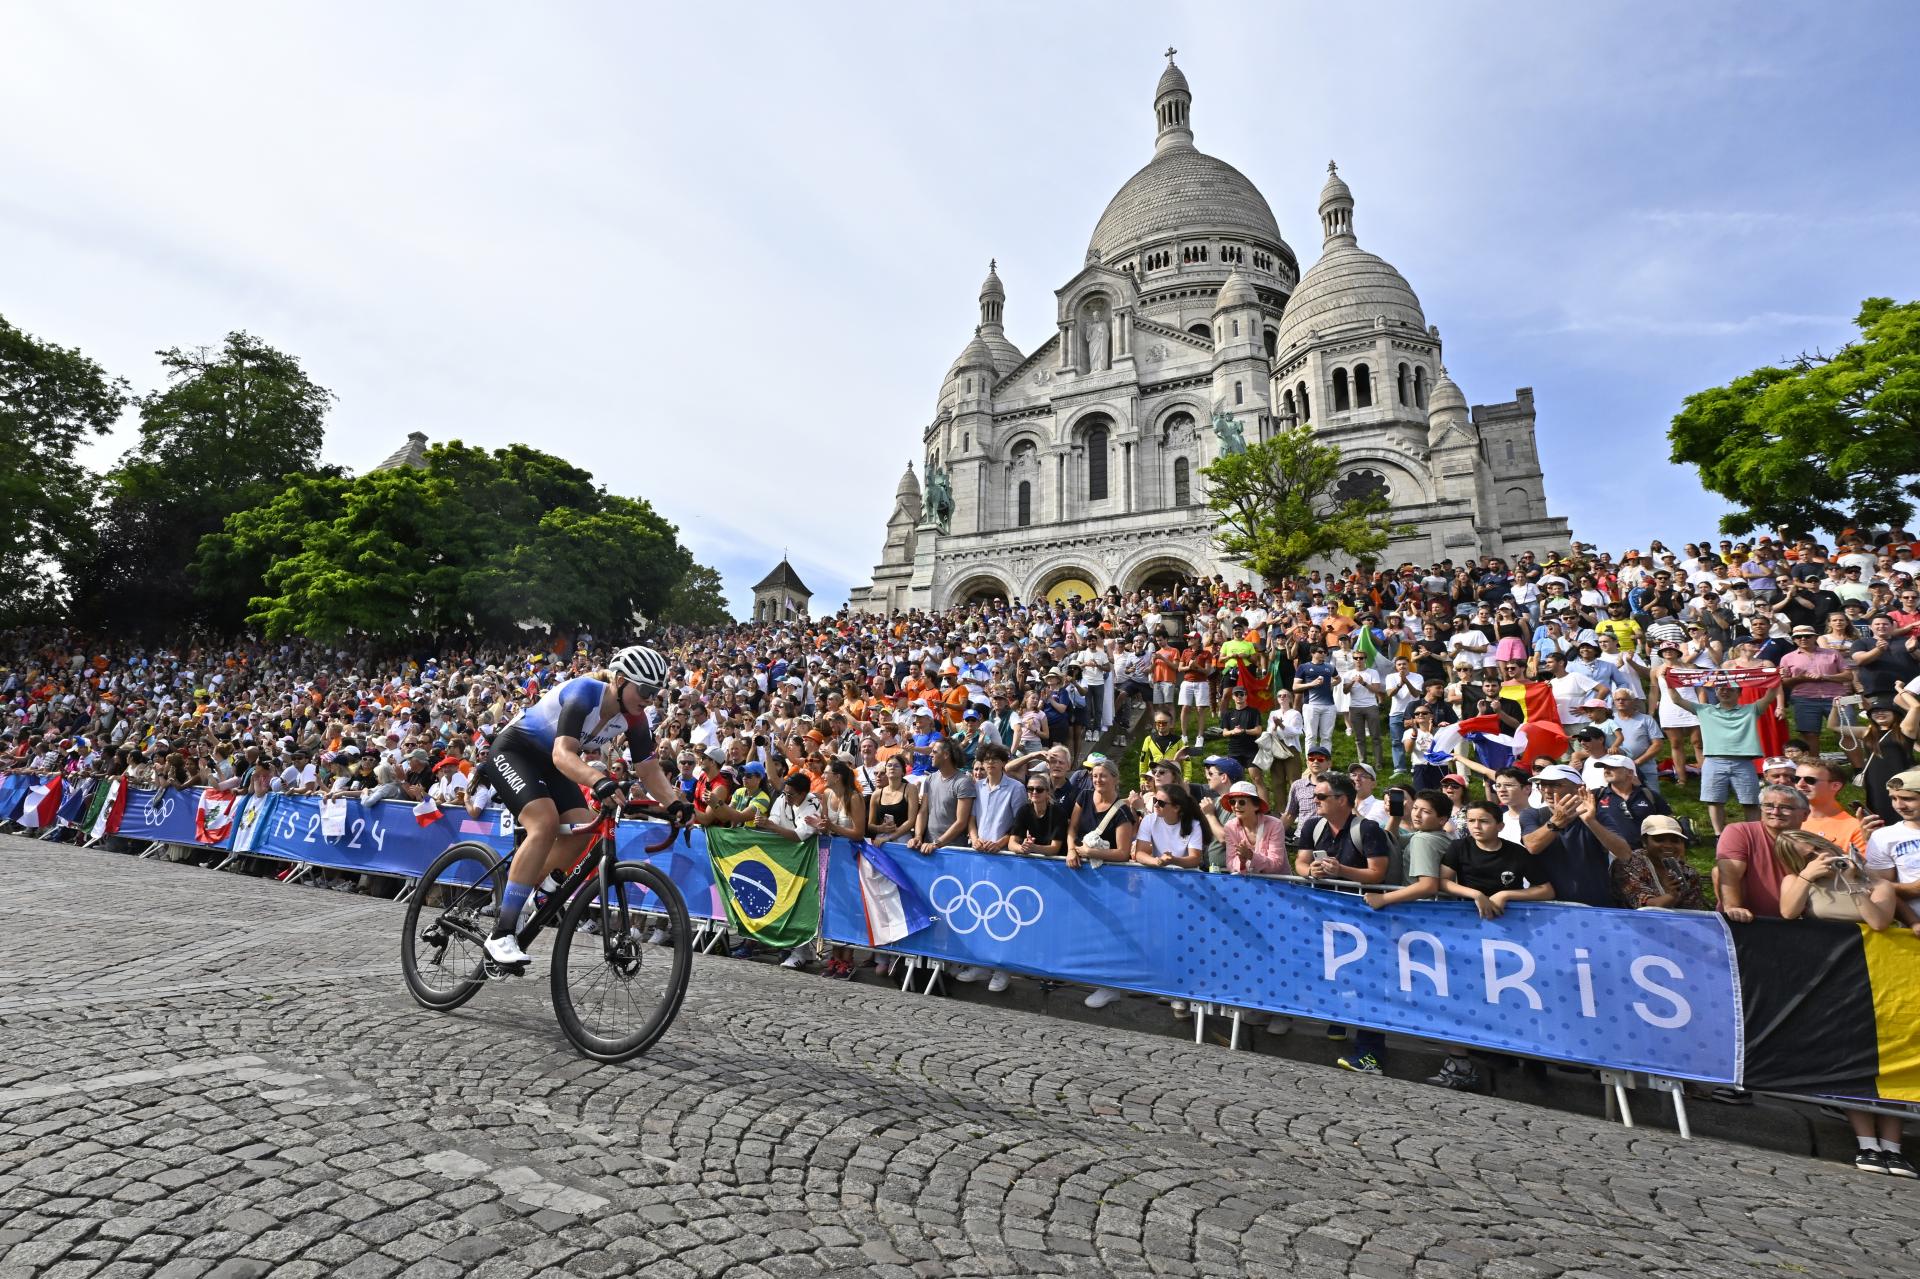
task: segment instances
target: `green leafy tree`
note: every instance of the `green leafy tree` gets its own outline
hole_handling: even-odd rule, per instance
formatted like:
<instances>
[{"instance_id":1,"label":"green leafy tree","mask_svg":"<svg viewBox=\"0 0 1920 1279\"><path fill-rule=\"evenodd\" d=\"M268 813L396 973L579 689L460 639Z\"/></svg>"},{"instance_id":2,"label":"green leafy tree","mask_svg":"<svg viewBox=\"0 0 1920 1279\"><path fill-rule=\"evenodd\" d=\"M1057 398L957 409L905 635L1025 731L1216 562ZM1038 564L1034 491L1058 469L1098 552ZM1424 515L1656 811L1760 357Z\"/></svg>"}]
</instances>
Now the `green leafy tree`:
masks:
<instances>
[{"instance_id":1,"label":"green leafy tree","mask_svg":"<svg viewBox=\"0 0 1920 1279\"><path fill-rule=\"evenodd\" d=\"M89 510L92 478L75 459L76 448L88 437L106 434L132 398L126 380L109 377L98 364L75 349L60 347L37 339L0 318L0 456L6 460L0 466L0 620L14 621L45 617L61 605L62 578L49 571L53 564L68 562L91 543Z\"/></svg>"},{"instance_id":2,"label":"green leafy tree","mask_svg":"<svg viewBox=\"0 0 1920 1279\"><path fill-rule=\"evenodd\" d=\"M248 600L246 619L274 638L295 635L327 640L358 633L394 642L477 634L509 638L525 627L587 627L612 634L629 629L636 613L659 616L694 564L672 525L643 501L608 493L585 470L522 444L490 452L454 442L429 449L425 467L378 471L353 479L325 476L298 477L269 499L229 517L220 533L204 539L197 568L204 577L218 577L224 565L266 562L262 588Z\"/></svg>"},{"instance_id":3,"label":"green leafy tree","mask_svg":"<svg viewBox=\"0 0 1920 1279\"><path fill-rule=\"evenodd\" d=\"M169 385L139 400L140 439L103 481L95 544L68 566L76 585L76 611L82 620L160 633L189 621L204 621L224 630L238 627L266 562L229 553L214 576L189 573L203 537L219 532L228 516L271 498L294 476L318 474L325 416L334 396L305 375L296 359L243 332L234 332L218 350L173 348L158 353Z\"/></svg>"},{"instance_id":4,"label":"green leafy tree","mask_svg":"<svg viewBox=\"0 0 1920 1279\"><path fill-rule=\"evenodd\" d=\"M1782 366L1758 368L1730 383L1691 394L1669 428L1672 461L1697 466L1704 486L1740 508L1721 520L1722 531L1738 536L1764 527L1793 533L1905 523L1920 492L1920 329L1920 301L1896 305L1888 298L1866 299L1855 321L1860 336L1831 354L1804 354Z\"/></svg>"},{"instance_id":5,"label":"green leafy tree","mask_svg":"<svg viewBox=\"0 0 1920 1279\"><path fill-rule=\"evenodd\" d=\"M1314 441L1311 425L1303 424L1238 453L1226 453L1204 469L1209 507L1219 516L1215 539L1224 555L1253 569L1270 582L1299 573L1313 560L1339 554L1365 560L1377 556L1401 528L1389 520L1390 503L1382 492L1342 498L1333 491L1340 477L1340 449Z\"/></svg>"},{"instance_id":6,"label":"green leafy tree","mask_svg":"<svg viewBox=\"0 0 1920 1279\"><path fill-rule=\"evenodd\" d=\"M674 586L659 620L665 624L692 627L711 627L725 625L733 621L727 602L722 577L714 568L695 562Z\"/></svg>"}]
</instances>

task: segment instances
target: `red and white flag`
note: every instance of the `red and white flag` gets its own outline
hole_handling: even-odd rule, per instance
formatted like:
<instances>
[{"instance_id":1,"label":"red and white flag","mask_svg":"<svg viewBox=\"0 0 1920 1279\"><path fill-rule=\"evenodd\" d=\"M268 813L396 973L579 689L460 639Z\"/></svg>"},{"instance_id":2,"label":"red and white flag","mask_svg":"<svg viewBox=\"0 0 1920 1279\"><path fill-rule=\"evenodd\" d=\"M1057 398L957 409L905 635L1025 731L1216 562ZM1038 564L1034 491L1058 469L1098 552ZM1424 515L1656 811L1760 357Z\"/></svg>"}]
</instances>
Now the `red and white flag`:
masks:
<instances>
[{"instance_id":1,"label":"red and white flag","mask_svg":"<svg viewBox=\"0 0 1920 1279\"><path fill-rule=\"evenodd\" d=\"M110 790L108 796L99 809L88 834L92 840L117 833L120 827L128 799L128 788L123 777L116 776L109 781Z\"/></svg>"},{"instance_id":2,"label":"red and white flag","mask_svg":"<svg viewBox=\"0 0 1920 1279\"><path fill-rule=\"evenodd\" d=\"M202 792L195 819L196 838L200 843L211 844L224 840L231 830L239 798L237 792L208 788Z\"/></svg>"},{"instance_id":3,"label":"red and white flag","mask_svg":"<svg viewBox=\"0 0 1920 1279\"><path fill-rule=\"evenodd\" d=\"M432 797L428 795L412 808L413 815L418 825L422 827L428 826L439 820L442 815L441 810Z\"/></svg>"},{"instance_id":4,"label":"red and white flag","mask_svg":"<svg viewBox=\"0 0 1920 1279\"><path fill-rule=\"evenodd\" d=\"M17 820L22 827L36 829L51 826L57 818L63 787L62 778L56 774L41 779L28 790Z\"/></svg>"}]
</instances>

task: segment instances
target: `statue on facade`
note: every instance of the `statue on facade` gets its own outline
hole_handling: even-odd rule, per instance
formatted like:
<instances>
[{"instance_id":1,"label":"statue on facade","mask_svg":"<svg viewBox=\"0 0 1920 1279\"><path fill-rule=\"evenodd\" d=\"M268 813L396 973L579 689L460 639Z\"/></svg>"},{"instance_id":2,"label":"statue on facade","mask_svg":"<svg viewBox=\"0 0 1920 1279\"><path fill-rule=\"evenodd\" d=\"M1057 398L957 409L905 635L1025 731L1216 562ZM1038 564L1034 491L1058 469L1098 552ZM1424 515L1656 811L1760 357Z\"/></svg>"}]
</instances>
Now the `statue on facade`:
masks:
<instances>
[{"instance_id":1,"label":"statue on facade","mask_svg":"<svg viewBox=\"0 0 1920 1279\"><path fill-rule=\"evenodd\" d=\"M1246 449L1243 426L1231 415L1215 410L1212 415L1212 428L1219 442L1222 455L1231 455L1244 453Z\"/></svg>"},{"instance_id":2,"label":"statue on facade","mask_svg":"<svg viewBox=\"0 0 1920 1279\"><path fill-rule=\"evenodd\" d=\"M1090 311L1083 325L1087 355L1087 368L1089 373L1105 371L1110 368L1110 344L1109 327L1102 315L1096 311Z\"/></svg>"},{"instance_id":3,"label":"statue on facade","mask_svg":"<svg viewBox=\"0 0 1920 1279\"><path fill-rule=\"evenodd\" d=\"M953 510L953 503L950 479L947 471L937 464L930 464L928 473L925 492L926 498L925 510L933 519L939 531L943 534L949 533Z\"/></svg>"}]
</instances>

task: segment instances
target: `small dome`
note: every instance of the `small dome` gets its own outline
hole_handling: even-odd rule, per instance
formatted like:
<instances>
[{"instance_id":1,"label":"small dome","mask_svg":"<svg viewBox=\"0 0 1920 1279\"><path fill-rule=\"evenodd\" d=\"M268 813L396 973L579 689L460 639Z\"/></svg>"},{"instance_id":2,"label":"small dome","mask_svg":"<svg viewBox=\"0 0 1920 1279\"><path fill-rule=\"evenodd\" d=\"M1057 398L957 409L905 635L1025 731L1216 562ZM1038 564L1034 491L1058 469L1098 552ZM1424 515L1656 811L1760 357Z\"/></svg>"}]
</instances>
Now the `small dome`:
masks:
<instances>
[{"instance_id":1,"label":"small dome","mask_svg":"<svg viewBox=\"0 0 1920 1279\"><path fill-rule=\"evenodd\" d=\"M1236 306L1256 306L1260 303L1257 294L1236 266L1229 274L1218 294L1214 307L1215 314Z\"/></svg>"},{"instance_id":2,"label":"small dome","mask_svg":"<svg viewBox=\"0 0 1920 1279\"><path fill-rule=\"evenodd\" d=\"M1467 410L1468 404L1462 391L1442 366L1442 368L1430 394L1428 404L1431 415L1445 409Z\"/></svg>"},{"instance_id":3,"label":"small dome","mask_svg":"<svg viewBox=\"0 0 1920 1279\"><path fill-rule=\"evenodd\" d=\"M1328 167L1329 175L1319 197L1319 203L1322 207L1332 201L1339 200L1352 201L1351 189L1338 174L1336 165L1330 160Z\"/></svg>"},{"instance_id":4,"label":"small dome","mask_svg":"<svg viewBox=\"0 0 1920 1279\"><path fill-rule=\"evenodd\" d=\"M1191 95L1191 91L1187 80L1183 73L1170 59L1169 64L1157 83L1155 94L1156 101L1172 92Z\"/></svg>"},{"instance_id":5,"label":"small dome","mask_svg":"<svg viewBox=\"0 0 1920 1279\"><path fill-rule=\"evenodd\" d=\"M980 296L983 299L990 297L1004 300L1006 296L1005 289L997 274L997 260L990 260L990 266L989 273L981 287Z\"/></svg>"},{"instance_id":6,"label":"small dome","mask_svg":"<svg viewBox=\"0 0 1920 1279\"><path fill-rule=\"evenodd\" d=\"M971 339L949 371L949 377L965 369L974 368L995 369L992 350L983 339L980 330L976 328Z\"/></svg>"},{"instance_id":7,"label":"small dome","mask_svg":"<svg viewBox=\"0 0 1920 1279\"><path fill-rule=\"evenodd\" d=\"M919 498L922 492L911 461L907 465L905 472L896 489L896 498L908 497Z\"/></svg>"},{"instance_id":8,"label":"small dome","mask_svg":"<svg viewBox=\"0 0 1920 1279\"><path fill-rule=\"evenodd\" d=\"M1349 243L1330 247L1304 276L1289 300L1279 330L1277 348L1283 355L1305 341L1315 329L1324 334L1357 327L1372 328L1383 316L1391 327L1411 328L1424 337L1427 327L1417 296L1400 272L1382 259Z\"/></svg>"}]
</instances>

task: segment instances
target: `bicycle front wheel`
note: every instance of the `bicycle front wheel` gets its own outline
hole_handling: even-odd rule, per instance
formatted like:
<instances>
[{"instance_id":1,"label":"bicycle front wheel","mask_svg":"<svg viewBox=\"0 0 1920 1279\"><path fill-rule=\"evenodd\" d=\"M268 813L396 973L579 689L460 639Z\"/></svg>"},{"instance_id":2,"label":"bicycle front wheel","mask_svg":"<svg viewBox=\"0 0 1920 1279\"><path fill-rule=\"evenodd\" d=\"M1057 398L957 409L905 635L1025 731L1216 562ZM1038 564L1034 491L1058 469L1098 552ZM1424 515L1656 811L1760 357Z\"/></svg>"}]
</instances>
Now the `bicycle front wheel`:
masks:
<instances>
[{"instance_id":1,"label":"bicycle front wheel","mask_svg":"<svg viewBox=\"0 0 1920 1279\"><path fill-rule=\"evenodd\" d=\"M615 865L610 881L602 878L572 899L558 925L550 971L553 1002L562 1029L582 1054L599 1061L620 1062L645 1052L667 1031L682 1004L690 976L693 949L690 922L683 898L665 873L646 863L626 862ZM659 916L670 937L663 948L647 944L645 916Z\"/></svg>"},{"instance_id":2,"label":"bicycle front wheel","mask_svg":"<svg viewBox=\"0 0 1920 1279\"><path fill-rule=\"evenodd\" d=\"M410 993L423 1007L446 1012L470 1000L484 982L484 945L493 928L506 878L506 865L488 845L471 841L453 844L425 871L407 904L401 946L402 969Z\"/></svg>"}]
</instances>

